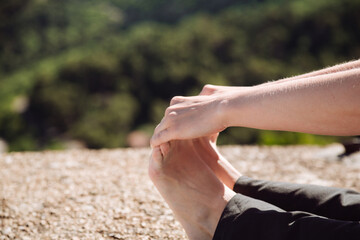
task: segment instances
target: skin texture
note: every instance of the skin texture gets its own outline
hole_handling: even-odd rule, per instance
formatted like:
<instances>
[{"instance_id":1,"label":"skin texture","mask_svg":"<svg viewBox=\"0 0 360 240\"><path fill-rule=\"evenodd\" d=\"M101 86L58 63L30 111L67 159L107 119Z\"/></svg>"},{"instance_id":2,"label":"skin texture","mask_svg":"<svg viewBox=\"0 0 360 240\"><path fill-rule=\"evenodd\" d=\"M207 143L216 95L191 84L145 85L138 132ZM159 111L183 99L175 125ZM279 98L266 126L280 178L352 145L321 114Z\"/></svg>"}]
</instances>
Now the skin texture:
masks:
<instances>
[{"instance_id":1,"label":"skin texture","mask_svg":"<svg viewBox=\"0 0 360 240\"><path fill-rule=\"evenodd\" d=\"M271 82L266 83L266 84L270 84L279 83L285 82L298 79L303 79L305 78L317 76L324 75L332 73L342 72L353 69L360 68L360 60L354 60L356 61L352 61L340 64L334 66L319 70L308 73L293 77Z\"/></svg>"},{"instance_id":2,"label":"skin texture","mask_svg":"<svg viewBox=\"0 0 360 240\"><path fill-rule=\"evenodd\" d=\"M203 162L208 166L221 182L231 189L233 189L236 180L242 175L221 155L216 146L216 137L219 135L215 135L211 137L204 137L196 139L191 140L196 148L195 147L196 153Z\"/></svg>"},{"instance_id":3,"label":"skin texture","mask_svg":"<svg viewBox=\"0 0 360 240\"><path fill-rule=\"evenodd\" d=\"M225 184L228 188L233 189L234 185L236 181L241 175L227 160L226 158L221 155L217 148L216 144L217 138L219 134L215 134L208 137L203 137L195 139L187 140L191 142L197 156L200 159L208 166L220 181ZM170 147L169 142L164 144L160 145L160 149L163 156L168 154Z\"/></svg>"},{"instance_id":4,"label":"skin texture","mask_svg":"<svg viewBox=\"0 0 360 240\"><path fill-rule=\"evenodd\" d=\"M183 140L179 141L172 141L159 147L153 148L149 164L149 176L158 190L174 213L175 216L183 226L190 240L201 240L212 239L214 233L221 214L227 203L235 194L234 192L221 182L207 165L200 157L196 149L202 149L200 142L196 142L189 140Z\"/></svg>"},{"instance_id":5,"label":"skin texture","mask_svg":"<svg viewBox=\"0 0 360 240\"><path fill-rule=\"evenodd\" d=\"M174 97L166 111L163 119L157 127L151 140L151 146L154 147L174 139L192 139L211 135L219 132L230 126L236 126L272 130L278 130L311 133L315 134L344 136L349 135L360 135L360 61L358 60L291 78L251 87L235 87L205 86L200 96L184 97Z\"/></svg>"}]
</instances>

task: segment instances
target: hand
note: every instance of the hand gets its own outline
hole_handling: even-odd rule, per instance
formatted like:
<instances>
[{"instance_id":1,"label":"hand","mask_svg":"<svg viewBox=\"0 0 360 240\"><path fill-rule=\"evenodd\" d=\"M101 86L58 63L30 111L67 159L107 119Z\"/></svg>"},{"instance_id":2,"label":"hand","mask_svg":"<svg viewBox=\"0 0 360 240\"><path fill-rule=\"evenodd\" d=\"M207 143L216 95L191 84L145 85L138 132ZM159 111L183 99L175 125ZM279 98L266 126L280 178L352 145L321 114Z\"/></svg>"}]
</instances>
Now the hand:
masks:
<instances>
[{"instance_id":1,"label":"hand","mask_svg":"<svg viewBox=\"0 0 360 240\"><path fill-rule=\"evenodd\" d=\"M166 109L164 118L156 128L153 136L151 140L151 146L154 147L171 140L180 139L189 139L213 135L218 133L227 127L227 120L224 110L228 100L234 91L241 89L243 87L229 87L206 85L201 92L199 96L187 97L174 97L171 101L170 106Z\"/></svg>"}]
</instances>

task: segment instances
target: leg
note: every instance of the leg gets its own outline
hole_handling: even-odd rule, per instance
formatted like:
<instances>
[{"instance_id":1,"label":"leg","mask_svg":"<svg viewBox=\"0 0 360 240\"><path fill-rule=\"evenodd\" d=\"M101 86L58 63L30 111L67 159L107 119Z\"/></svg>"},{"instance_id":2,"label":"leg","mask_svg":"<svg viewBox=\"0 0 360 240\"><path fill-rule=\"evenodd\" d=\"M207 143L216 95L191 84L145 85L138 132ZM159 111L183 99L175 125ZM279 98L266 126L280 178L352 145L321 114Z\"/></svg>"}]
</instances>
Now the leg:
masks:
<instances>
[{"instance_id":1,"label":"leg","mask_svg":"<svg viewBox=\"0 0 360 240\"><path fill-rule=\"evenodd\" d=\"M231 240L235 239L248 240L328 240L358 240L360 235L360 223L351 221L342 221L330 219L312 214L307 212L295 211L286 211L266 202L245 196L241 194L237 194L227 204L223 212L213 238L213 240Z\"/></svg>"},{"instance_id":2,"label":"leg","mask_svg":"<svg viewBox=\"0 0 360 240\"><path fill-rule=\"evenodd\" d=\"M360 193L346 189L305 184L298 184L288 183L257 180L245 177L240 177L234 185L234 191L260 200L268 202L281 208L287 211L304 211L334 219L348 221L360 221Z\"/></svg>"},{"instance_id":3,"label":"leg","mask_svg":"<svg viewBox=\"0 0 360 240\"><path fill-rule=\"evenodd\" d=\"M257 180L245 177L241 177L241 174L217 151L215 143L216 136L212 136L212 139L205 137L192 140L196 148L197 153L202 160L211 168L217 177L231 189L238 193L267 202L287 211L304 211L334 219L348 221L360 221L360 193L351 190L327 187L305 184L301 184L285 183Z\"/></svg>"},{"instance_id":4,"label":"leg","mask_svg":"<svg viewBox=\"0 0 360 240\"><path fill-rule=\"evenodd\" d=\"M190 240L197 240L212 239L214 233L221 214L227 203L235 194L234 192L221 183L206 164L200 159L196 153L194 145L191 141L172 141L168 147L164 147L162 152L159 147L153 149L149 165L149 176L160 193L173 211L176 217L183 226Z\"/></svg>"}]
</instances>

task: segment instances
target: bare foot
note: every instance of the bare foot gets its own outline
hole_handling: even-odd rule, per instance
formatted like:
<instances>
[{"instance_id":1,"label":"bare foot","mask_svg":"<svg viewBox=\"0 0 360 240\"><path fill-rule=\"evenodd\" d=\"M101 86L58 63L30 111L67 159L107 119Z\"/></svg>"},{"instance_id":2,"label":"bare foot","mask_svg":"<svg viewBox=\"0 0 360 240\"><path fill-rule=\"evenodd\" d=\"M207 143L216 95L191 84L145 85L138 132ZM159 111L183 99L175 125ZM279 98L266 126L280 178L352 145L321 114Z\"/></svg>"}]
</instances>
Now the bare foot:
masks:
<instances>
[{"instance_id":1,"label":"bare foot","mask_svg":"<svg viewBox=\"0 0 360 240\"><path fill-rule=\"evenodd\" d=\"M152 154L149 165L149 176L160 193L173 211L175 216L180 222L184 228L190 240L201 240L212 239L214 233L221 214L227 203L235 194L233 191L228 188L216 177L212 171L199 157L191 140L186 140L182 141L173 141L168 145L162 145L161 149L158 147L154 148Z\"/></svg>"},{"instance_id":2,"label":"bare foot","mask_svg":"<svg viewBox=\"0 0 360 240\"><path fill-rule=\"evenodd\" d=\"M216 141L218 134L208 137L204 137L191 140L192 141L198 155L212 170L214 173L225 185L231 189L233 189L234 185L236 181L241 175L225 158L221 155L216 146Z\"/></svg>"}]
</instances>

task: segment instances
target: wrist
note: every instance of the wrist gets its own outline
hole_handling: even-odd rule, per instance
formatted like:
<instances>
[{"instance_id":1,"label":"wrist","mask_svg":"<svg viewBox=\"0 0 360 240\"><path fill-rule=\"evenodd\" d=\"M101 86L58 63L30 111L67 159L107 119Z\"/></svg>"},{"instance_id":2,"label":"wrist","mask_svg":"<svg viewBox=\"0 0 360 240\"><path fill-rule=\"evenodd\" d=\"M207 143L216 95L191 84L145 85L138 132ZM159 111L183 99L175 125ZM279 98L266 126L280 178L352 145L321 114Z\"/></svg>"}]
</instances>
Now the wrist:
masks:
<instances>
[{"instance_id":1,"label":"wrist","mask_svg":"<svg viewBox=\"0 0 360 240\"><path fill-rule=\"evenodd\" d=\"M240 127L247 127L248 123L253 120L254 110L253 112L254 106L258 103L259 97L259 92L262 88L258 86L253 86L251 87L242 87L235 91L230 92L223 96L219 104L220 113L221 117L221 121L223 124L224 128L235 126Z\"/></svg>"}]
</instances>

